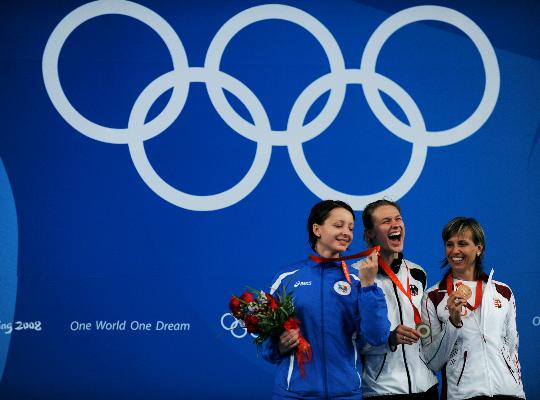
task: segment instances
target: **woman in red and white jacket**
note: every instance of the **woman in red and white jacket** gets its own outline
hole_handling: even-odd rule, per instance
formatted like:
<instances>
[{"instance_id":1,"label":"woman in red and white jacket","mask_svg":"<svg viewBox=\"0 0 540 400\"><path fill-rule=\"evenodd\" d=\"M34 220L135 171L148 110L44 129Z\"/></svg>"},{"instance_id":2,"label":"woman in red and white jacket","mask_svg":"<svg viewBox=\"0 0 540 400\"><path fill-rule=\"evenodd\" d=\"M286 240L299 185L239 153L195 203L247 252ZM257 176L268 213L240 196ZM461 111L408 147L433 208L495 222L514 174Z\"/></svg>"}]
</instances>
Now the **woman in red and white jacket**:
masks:
<instances>
[{"instance_id":1,"label":"woman in red and white jacket","mask_svg":"<svg viewBox=\"0 0 540 400\"><path fill-rule=\"evenodd\" d=\"M423 340L423 348L427 364L434 371L442 370L443 381L442 398L453 399L508 399L525 398L521 379L520 366L518 358L518 335L516 327L515 301L512 291L506 284L492 280L493 269L488 277L483 271L482 260L485 249L485 239L483 229L475 219L458 217L448 222L441 233L445 247L445 264L450 266L443 279L424 294L422 302L422 320L430 325L431 335Z\"/></svg>"}]
</instances>

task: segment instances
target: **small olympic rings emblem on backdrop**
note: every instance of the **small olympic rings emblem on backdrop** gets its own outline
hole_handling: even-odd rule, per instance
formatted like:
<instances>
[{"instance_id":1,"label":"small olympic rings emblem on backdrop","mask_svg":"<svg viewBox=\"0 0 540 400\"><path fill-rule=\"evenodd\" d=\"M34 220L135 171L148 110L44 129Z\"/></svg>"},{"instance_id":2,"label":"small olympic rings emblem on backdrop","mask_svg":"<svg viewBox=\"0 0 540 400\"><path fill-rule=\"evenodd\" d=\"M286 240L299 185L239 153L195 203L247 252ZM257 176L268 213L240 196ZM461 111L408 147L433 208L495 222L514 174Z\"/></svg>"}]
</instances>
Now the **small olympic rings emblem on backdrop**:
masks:
<instances>
[{"instance_id":1,"label":"small olympic rings emblem on backdrop","mask_svg":"<svg viewBox=\"0 0 540 400\"><path fill-rule=\"evenodd\" d=\"M322 23L309 14L297 8L278 4L261 5L242 11L227 21L215 35L207 51L204 67L190 67L182 42L170 25L160 16L144 6L125 0L98 0L79 7L70 13L56 26L45 47L42 63L43 78L48 95L59 114L75 129L86 136L106 143L127 144L135 167L142 179L157 195L176 206L195 211L210 211L228 207L240 201L252 192L263 177L268 167L273 146L286 146L296 172L307 188L320 198L339 198L350 203L354 209L361 210L370 202L385 196L398 200L412 188L422 172L429 146L444 146L456 143L475 133L491 115L498 97L500 84L500 73L494 49L483 31L469 18L453 9L437 6L419 6L406 9L389 17L374 32L367 43L358 69L346 69L343 56L335 39ZM107 14L118 14L132 17L148 25L160 36L171 54L173 70L157 78L144 89L135 102L130 115L127 129L118 129L99 125L87 119L74 108L63 91L58 72L58 60L63 45L71 33L85 21ZM451 24L466 34L478 49L484 67L485 87L481 101L469 117L459 124L443 131L431 132L427 130L421 111L408 93L395 82L374 71L378 55L387 39L399 29L409 24L424 20L434 20ZM144 141L159 135L175 121L184 107L191 81L205 83L211 101L218 114L228 126L241 135L257 144L254 160L246 175L234 186L220 193L200 196L183 192L164 181L152 167L145 152ZM267 19L285 20L301 26L317 39L325 52L330 66L330 72L320 77L306 87L296 100L289 114L286 131L273 131L266 110L254 93L235 77L220 71L220 61L227 45L236 34L249 25ZM320 134L334 121L343 105L347 84L360 84L372 111L384 127L397 136L413 145L411 157L403 174L394 184L377 193L366 195L353 195L339 192L320 180L308 164L302 145ZM152 105L160 96L172 88L172 95L162 112L152 120L144 122ZM237 114L224 95L224 88L241 101L251 115L253 123L247 121ZM313 102L330 90L327 102L318 116L304 126L304 119ZM401 107L409 122L409 126L396 118L383 102L380 91L389 96Z\"/></svg>"},{"instance_id":2,"label":"small olympic rings emblem on backdrop","mask_svg":"<svg viewBox=\"0 0 540 400\"><path fill-rule=\"evenodd\" d=\"M227 330L236 338L240 339L244 338L247 334L247 329L246 329L243 321L235 318L231 313L224 313L221 318L221 325L223 329ZM252 337L258 337L255 335L251 334ZM229 321L231 323L225 323Z\"/></svg>"}]
</instances>

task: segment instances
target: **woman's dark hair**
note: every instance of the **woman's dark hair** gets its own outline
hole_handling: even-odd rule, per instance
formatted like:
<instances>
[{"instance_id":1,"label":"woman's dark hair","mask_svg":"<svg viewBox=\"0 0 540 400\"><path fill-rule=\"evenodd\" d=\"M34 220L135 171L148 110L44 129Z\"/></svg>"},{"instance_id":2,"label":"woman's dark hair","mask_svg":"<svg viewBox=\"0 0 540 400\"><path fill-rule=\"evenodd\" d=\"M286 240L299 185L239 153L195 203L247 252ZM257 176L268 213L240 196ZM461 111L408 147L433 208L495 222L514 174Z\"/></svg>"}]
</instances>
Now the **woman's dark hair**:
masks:
<instances>
[{"instance_id":1,"label":"woman's dark hair","mask_svg":"<svg viewBox=\"0 0 540 400\"><path fill-rule=\"evenodd\" d=\"M476 219L468 217L455 217L445 225L442 231L442 238L444 245L452 236L461 234L468 229L472 232L472 238L475 245L482 245L482 251L479 256L476 257L475 264L474 279L479 279L483 272L483 259L486 247L485 240L485 235L483 229ZM442 268L449 264L446 256L442 263L441 269ZM450 269L446 272L445 277L450 273Z\"/></svg>"},{"instance_id":2,"label":"woman's dark hair","mask_svg":"<svg viewBox=\"0 0 540 400\"><path fill-rule=\"evenodd\" d=\"M372 215L376 209L382 206L388 205L394 207L401 213L400 207L398 203L385 199L381 199L367 205L364 209L362 215L362 220L364 228L364 239L368 245L368 246L372 246L377 245L367 236L367 231L374 227Z\"/></svg>"},{"instance_id":3,"label":"woman's dark hair","mask_svg":"<svg viewBox=\"0 0 540 400\"><path fill-rule=\"evenodd\" d=\"M323 200L313 206L310 212L307 222L307 228L310 247L315 251L315 246L318 238L313 232L313 225L315 224L322 225L329 215L332 210L336 208L343 208L349 211L352 215L355 221L355 215L353 210L351 206L346 203L342 201L336 200Z\"/></svg>"}]
</instances>

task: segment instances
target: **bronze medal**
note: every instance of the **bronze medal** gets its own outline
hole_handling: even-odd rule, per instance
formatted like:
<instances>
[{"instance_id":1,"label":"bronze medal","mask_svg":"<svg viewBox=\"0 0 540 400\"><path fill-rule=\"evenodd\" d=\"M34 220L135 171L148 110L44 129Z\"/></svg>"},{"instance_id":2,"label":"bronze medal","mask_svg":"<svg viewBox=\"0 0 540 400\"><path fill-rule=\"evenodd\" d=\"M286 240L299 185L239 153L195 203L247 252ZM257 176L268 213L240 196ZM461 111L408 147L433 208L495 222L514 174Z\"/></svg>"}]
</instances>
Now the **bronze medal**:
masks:
<instances>
[{"instance_id":1,"label":"bronze medal","mask_svg":"<svg viewBox=\"0 0 540 400\"><path fill-rule=\"evenodd\" d=\"M457 293L461 293L459 294L466 300L470 299L472 295L472 291L468 285L462 284L456 290Z\"/></svg>"}]
</instances>

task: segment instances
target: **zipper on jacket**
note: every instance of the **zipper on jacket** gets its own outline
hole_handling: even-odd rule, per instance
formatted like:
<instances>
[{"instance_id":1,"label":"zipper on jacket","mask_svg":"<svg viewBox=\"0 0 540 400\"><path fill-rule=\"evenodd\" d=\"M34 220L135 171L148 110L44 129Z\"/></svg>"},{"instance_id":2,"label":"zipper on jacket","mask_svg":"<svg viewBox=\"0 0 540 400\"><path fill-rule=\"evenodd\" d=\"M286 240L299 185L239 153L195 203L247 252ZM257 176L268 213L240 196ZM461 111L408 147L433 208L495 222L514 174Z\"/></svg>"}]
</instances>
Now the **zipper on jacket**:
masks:
<instances>
[{"instance_id":1,"label":"zipper on jacket","mask_svg":"<svg viewBox=\"0 0 540 400\"><path fill-rule=\"evenodd\" d=\"M488 382L487 387L488 385L488 396L493 396L493 387L491 373L489 369L488 354L486 347L487 347L487 343L483 327L482 329L481 323L484 317L480 317L481 320L480 323L474 310L472 314L473 319L481 335L482 340L481 344L482 350L482 358L484 366L485 374L487 378ZM487 285L484 291L484 296L486 295Z\"/></svg>"},{"instance_id":2,"label":"zipper on jacket","mask_svg":"<svg viewBox=\"0 0 540 400\"><path fill-rule=\"evenodd\" d=\"M402 351L405 368L407 376L409 394L412 394L412 386L411 379L407 362L405 350L405 346L403 344L402 346ZM399 310L400 320L400 324L404 325L403 324L403 317L401 305L396 286L393 282L393 286L398 306Z\"/></svg>"},{"instance_id":3,"label":"zipper on jacket","mask_svg":"<svg viewBox=\"0 0 540 400\"><path fill-rule=\"evenodd\" d=\"M324 303L323 299L324 293L324 268L321 264L320 269L321 271L320 276L321 274L320 284L320 298L321 304L320 308L321 314L321 337L323 354L323 369L324 377L323 381L325 397L326 399L328 396L328 379L326 357L326 353L324 321Z\"/></svg>"},{"instance_id":4,"label":"zipper on jacket","mask_svg":"<svg viewBox=\"0 0 540 400\"><path fill-rule=\"evenodd\" d=\"M375 379L376 380L377 380L381 373L384 367L387 355L387 353L385 353L384 356L382 364L379 371L376 376Z\"/></svg>"},{"instance_id":5,"label":"zipper on jacket","mask_svg":"<svg viewBox=\"0 0 540 400\"><path fill-rule=\"evenodd\" d=\"M464 354L464 359L462 368L457 382L456 386L459 386L460 381L462 377L465 367L467 359L467 351L465 351Z\"/></svg>"}]
</instances>

